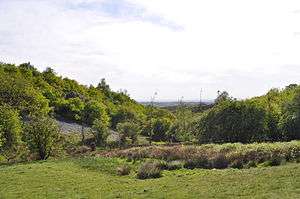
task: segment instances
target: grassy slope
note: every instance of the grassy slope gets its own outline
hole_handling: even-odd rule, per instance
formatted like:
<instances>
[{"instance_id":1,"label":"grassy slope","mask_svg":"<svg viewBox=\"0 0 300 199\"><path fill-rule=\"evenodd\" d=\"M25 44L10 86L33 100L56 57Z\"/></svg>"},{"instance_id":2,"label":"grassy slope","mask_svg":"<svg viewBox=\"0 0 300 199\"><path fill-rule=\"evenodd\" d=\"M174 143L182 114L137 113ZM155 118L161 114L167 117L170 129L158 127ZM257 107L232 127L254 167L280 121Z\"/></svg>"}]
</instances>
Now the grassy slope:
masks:
<instances>
[{"instance_id":1,"label":"grassy slope","mask_svg":"<svg viewBox=\"0 0 300 199\"><path fill-rule=\"evenodd\" d=\"M113 174L115 168L118 164L122 164L121 160L114 159L109 161L101 159L93 160L85 159L84 161L76 160L50 161L9 166L0 166L0 198L28 198L32 199L37 198L234 198L300 198L300 164L290 164L278 167L259 168L255 168L244 170L235 170L231 169L223 170L203 170L199 169L191 170L165 171L161 179L141 180L135 179L134 175L120 177Z\"/></svg>"}]
</instances>

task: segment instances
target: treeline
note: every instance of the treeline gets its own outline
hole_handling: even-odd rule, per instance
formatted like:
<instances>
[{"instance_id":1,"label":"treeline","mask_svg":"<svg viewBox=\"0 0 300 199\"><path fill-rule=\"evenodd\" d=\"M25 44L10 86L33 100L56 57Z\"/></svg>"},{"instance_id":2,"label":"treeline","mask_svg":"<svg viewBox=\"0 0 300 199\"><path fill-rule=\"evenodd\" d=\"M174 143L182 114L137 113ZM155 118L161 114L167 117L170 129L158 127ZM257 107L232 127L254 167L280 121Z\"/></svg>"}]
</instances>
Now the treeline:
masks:
<instances>
[{"instance_id":1,"label":"treeline","mask_svg":"<svg viewBox=\"0 0 300 199\"><path fill-rule=\"evenodd\" d=\"M287 86L284 90L274 89L270 90L266 95L246 100L237 100L230 97L226 92L219 95L219 96L214 107L204 112L198 121L197 126L197 132L198 138L201 143L207 143L212 142L216 143L237 142L248 143L252 142L273 141L286 141L300 139L300 87L294 84Z\"/></svg>"},{"instance_id":2,"label":"treeline","mask_svg":"<svg viewBox=\"0 0 300 199\"><path fill-rule=\"evenodd\" d=\"M9 159L19 155L19 151L27 151L32 154L38 154L40 159L45 159L55 151L56 145L63 142L63 138L59 132L56 120L61 120L75 122L85 127L91 127L94 145L105 147L110 144L107 139L111 129L118 132L119 138L114 145L120 147L139 144L139 137L146 136L150 144L155 141L174 142L220 143L233 142L240 142L244 143L270 141L288 141L300 138L300 85L291 85L282 90L272 89L266 95L245 100L237 100L229 96L227 92L220 93L214 104L209 106L202 104L197 107L189 107L182 103L171 110L156 108L150 105L145 107L131 99L126 92L115 92L111 90L105 79L101 79L98 85L84 86L73 80L59 76L50 68L41 72L29 63L18 65L0 63L0 153ZM82 131L82 145L86 139L84 131Z\"/></svg>"},{"instance_id":3,"label":"treeline","mask_svg":"<svg viewBox=\"0 0 300 199\"><path fill-rule=\"evenodd\" d=\"M38 153L41 159L47 158L51 153L52 149L59 139L58 129L55 119L79 123L83 127L91 127L94 135L94 144L105 147L107 138L110 133L109 129L112 129L120 133L119 146L124 146L128 143L136 143L138 134L143 134L150 137L150 139L160 139L156 134L162 131L167 131L174 118L173 114L167 111L151 107L145 107L131 99L126 92L113 92L103 78L97 86L84 86L73 80L59 76L50 67L41 73L33 66L29 63L25 63L17 66L13 64L0 63L0 151L2 155L5 154L15 155L18 147L22 146L34 153ZM84 131L82 131L82 144L85 139ZM155 128L154 132L148 128Z\"/></svg>"}]
</instances>

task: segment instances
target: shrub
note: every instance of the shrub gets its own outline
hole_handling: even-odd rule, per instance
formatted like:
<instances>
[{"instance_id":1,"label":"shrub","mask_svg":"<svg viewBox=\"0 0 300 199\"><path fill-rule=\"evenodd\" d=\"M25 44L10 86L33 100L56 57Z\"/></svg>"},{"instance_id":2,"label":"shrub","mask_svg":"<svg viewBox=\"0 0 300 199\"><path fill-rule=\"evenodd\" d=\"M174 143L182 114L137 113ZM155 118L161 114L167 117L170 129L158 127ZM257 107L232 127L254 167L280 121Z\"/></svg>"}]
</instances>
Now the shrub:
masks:
<instances>
[{"instance_id":1,"label":"shrub","mask_svg":"<svg viewBox=\"0 0 300 199\"><path fill-rule=\"evenodd\" d=\"M0 165L4 163L6 163L6 159L5 156L4 156L0 154Z\"/></svg>"},{"instance_id":2,"label":"shrub","mask_svg":"<svg viewBox=\"0 0 300 199\"><path fill-rule=\"evenodd\" d=\"M57 123L52 119L48 117L44 116L39 116L41 117L33 117L25 126L25 139L28 145L31 152L37 152L41 160L47 159L50 155L53 149L58 142L59 140L59 129Z\"/></svg>"},{"instance_id":3,"label":"shrub","mask_svg":"<svg viewBox=\"0 0 300 199\"><path fill-rule=\"evenodd\" d=\"M130 174L131 168L127 165L123 165L119 167L117 167L117 174L121 176L128 175Z\"/></svg>"},{"instance_id":4,"label":"shrub","mask_svg":"<svg viewBox=\"0 0 300 199\"><path fill-rule=\"evenodd\" d=\"M241 144L239 143L217 145L219 144L211 144L196 146L162 146L140 147L110 152L106 153L106 156L127 158L132 159L143 159L147 158L171 161L179 160L184 162L184 168L192 169L197 168L203 168L207 169L216 168L220 168L220 169L229 167L234 168L247 168L256 166L258 164L268 161L273 161L272 165L276 165L276 161L282 161L294 162L300 158L300 141L294 141L290 142L268 143Z\"/></svg>"},{"instance_id":5,"label":"shrub","mask_svg":"<svg viewBox=\"0 0 300 199\"><path fill-rule=\"evenodd\" d=\"M154 164L156 164L156 166L162 170L167 170L168 168L168 162L167 162L163 160L156 160L155 159Z\"/></svg>"},{"instance_id":6,"label":"shrub","mask_svg":"<svg viewBox=\"0 0 300 199\"><path fill-rule=\"evenodd\" d=\"M241 160L237 159L235 160L229 164L230 169L231 168L242 169L243 167L243 162Z\"/></svg>"},{"instance_id":7,"label":"shrub","mask_svg":"<svg viewBox=\"0 0 300 199\"><path fill-rule=\"evenodd\" d=\"M33 158L32 158L29 150L25 143L22 143L20 144L13 149L15 150L8 150L4 151L1 155L6 159L6 163L13 163L24 162L32 160L37 160Z\"/></svg>"},{"instance_id":8,"label":"shrub","mask_svg":"<svg viewBox=\"0 0 300 199\"><path fill-rule=\"evenodd\" d=\"M268 160L261 164L261 166L266 166L264 167L271 166L278 166L284 163L285 161L285 159L283 159L277 156L276 156L274 157L273 157L269 160Z\"/></svg>"},{"instance_id":9,"label":"shrub","mask_svg":"<svg viewBox=\"0 0 300 199\"><path fill-rule=\"evenodd\" d=\"M132 144L136 143L138 134L139 134L140 130L138 125L132 122L125 122L123 123L119 123L117 126L117 130L120 134L120 144L124 146L126 143L126 138L130 138Z\"/></svg>"},{"instance_id":10,"label":"shrub","mask_svg":"<svg viewBox=\"0 0 300 199\"><path fill-rule=\"evenodd\" d=\"M225 155L223 154L218 154L211 159L210 160L211 168L222 169L224 169L228 167L229 163L229 161L227 160Z\"/></svg>"},{"instance_id":11,"label":"shrub","mask_svg":"<svg viewBox=\"0 0 300 199\"><path fill-rule=\"evenodd\" d=\"M161 177L161 166L158 162L152 161L148 161L144 163L143 163L140 167L137 174L137 178L140 179L158 178Z\"/></svg>"},{"instance_id":12,"label":"shrub","mask_svg":"<svg viewBox=\"0 0 300 199\"><path fill-rule=\"evenodd\" d=\"M167 163L167 168L165 169L170 170L176 170L184 168L183 167L183 162L178 160L174 161L172 161Z\"/></svg>"},{"instance_id":13,"label":"shrub","mask_svg":"<svg viewBox=\"0 0 300 199\"><path fill-rule=\"evenodd\" d=\"M243 166L243 168L248 169L248 168L257 167L256 163L254 162L256 161L249 161L248 163Z\"/></svg>"},{"instance_id":14,"label":"shrub","mask_svg":"<svg viewBox=\"0 0 300 199\"><path fill-rule=\"evenodd\" d=\"M8 150L13 150L20 142L20 136L22 128L21 127L21 122L17 111L13 109L10 106L6 105L2 105L4 106L0 106L0 153L2 149L3 151Z\"/></svg>"},{"instance_id":15,"label":"shrub","mask_svg":"<svg viewBox=\"0 0 300 199\"><path fill-rule=\"evenodd\" d=\"M106 144L110 149L117 148L120 144L119 138L118 136L114 136L114 134L110 134L107 138L106 140Z\"/></svg>"},{"instance_id":16,"label":"shrub","mask_svg":"<svg viewBox=\"0 0 300 199\"><path fill-rule=\"evenodd\" d=\"M83 145L84 146L78 146L72 147L72 148L68 150L68 153L72 155L82 155L87 153L91 151L91 148L87 146Z\"/></svg>"},{"instance_id":17,"label":"shrub","mask_svg":"<svg viewBox=\"0 0 300 199\"><path fill-rule=\"evenodd\" d=\"M266 130L266 112L263 107L256 104L250 101L245 101L225 100L212 108L204 112L198 120L197 125L197 134L199 142L204 143L210 143L212 142L217 143L236 142L249 143L255 141L261 141L258 139L259 133L263 134Z\"/></svg>"},{"instance_id":18,"label":"shrub","mask_svg":"<svg viewBox=\"0 0 300 199\"><path fill-rule=\"evenodd\" d=\"M184 168L191 169L198 168L202 168L207 169L211 167L207 158L199 158L195 159L187 159L189 160L185 161L184 166Z\"/></svg>"},{"instance_id":19,"label":"shrub","mask_svg":"<svg viewBox=\"0 0 300 199\"><path fill-rule=\"evenodd\" d=\"M92 131L94 135L96 142L97 145L100 146L106 144L107 138L109 135L108 123L109 124L108 116L105 115L105 118L103 115L101 119L95 119L93 123L93 131Z\"/></svg>"},{"instance_id":20,"label":"shrub","mask_svg":"<svg viewBox=\"0 0 300 199\"><path fill-rule=\"evenodd\" d=\"M190 160L185 161L184 166L183 164L184 168L188 169L192 169L197 168L197 161L192 159L188 159Z\"/></svg>"}]
</instances>

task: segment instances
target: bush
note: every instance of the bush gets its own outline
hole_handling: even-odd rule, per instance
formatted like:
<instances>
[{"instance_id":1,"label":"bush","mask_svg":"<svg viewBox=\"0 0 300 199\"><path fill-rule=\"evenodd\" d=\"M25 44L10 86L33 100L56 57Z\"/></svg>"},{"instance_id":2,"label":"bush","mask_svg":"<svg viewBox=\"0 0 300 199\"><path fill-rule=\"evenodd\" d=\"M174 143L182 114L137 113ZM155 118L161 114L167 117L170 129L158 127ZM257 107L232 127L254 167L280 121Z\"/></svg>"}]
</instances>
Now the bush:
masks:
<instances>
[{"instance_id":1,"label":"bush","mask_svg":"<svg viewBox=\"0 0 300 199\"><path fill-rule=\"evenodd\" d=\"M153 161L148 161L144 163L143 163L140 167L137 174L137 178L140 179L158 178L161 177L161 167L160 163Z\"/></svg>"},{"instance_id":2,"label":"bush","mask_svg":"<svg viewBox=\"0 0 300 199\"><path fill-rule=\"evenodd\" d=\"M137 140L138 135L140 131L139 126L136 124L132 122L125 122L123 123L119 123L117 126L117 130L120 134L120 143L123 147L126 143L126 139L129 138L131 139L131 144L135 144Z\"/></svg>"},{"instance_id":3,"label":"bush","mask_svg":"<svg viewBox=\"0 0 300 199\"><path fill-rule=\"evenodd\" d=\"M177 161L172 161L167 163L167 168L165 169L170 170L175 170L182 169L184 164L183 163L182 161L176 160Z\"/></svg>"},{"instance_id":4,"label":"bush","mask_svg":"<svg viewBox=\"0 0 300 199\"><path fill-rule=\"evenodd\" d=\"M99 146L104 146L102 145L106 144L107 138L109 136L108 121L108 116L105 117L100 119L95 119L93 123L93 131L92 131L94 135L96 143Z\"/></svg>"},{"instance_id":5,"label":"bush","mask_svg":"<svg viewBox=\"0 0 300 199\"><path fill-rule=\"evenodd\" d=\"M219 103L215 106L202 114L197 123L197 133L199 142L204 143L212 143L210 142L219 143L236 142L249 143L255 141L259 141L259 134L264 134L266 130L266 112L263 107L249 101L236 101L226 100L225 102Z\"/></svg>"},{"instance_id":6,"label":"bush","mask_svg":"<svg viewBox=\"0 0 300 199\"><path fill-rule=\"evenodd\" d=\"M269 160L268 160L261 164L261 166L267 167L270 166L278 166L286 162L285 159L282 158L278 156L274 156L276 157L273 157Z\"/></svg>"},{"instance_id":7,"label":"bush","mask_svg":"<svg viewBox=\"0 0 300 199\"><path fill-rule=\"evenodd\" d=\"M89 153L91 150L91 148L87 146L83 145L84 146L76 146L72 147L67 150L67 153L71 155L83 155Z\"/></svg>"},{"instance_id":8,"label":"bush","mask_svg":"<svg viewBox=\"0 0 300 199\"><path fill-rule=\"evenodd\" d=\"M0 154L0 165L4 163L6 163L6 159L5 156L4 156Z\"/></svg>"},{"instance_id":9,"label":"bush","mask_svg":"<svg viewBox=\"0 0 300 199\"><path fill-rule=\"evenodd\" d=\"M185 168L189 169L202 168L206 169L210 168L210 165L208 159L204 158L200 158L198 159L190 159L186 161L185 160L184 167Z\"/></svg>"},{"instance_id":10,"label":"bush","mask_svg":"<svg viewBox=\"0 0 300 199\"><path fill-rule=\"evenodd\" d=\"M184 168L192 169L197 168L203 168L207 169L216 168L220 168L220 169L229 167L234 168L245 168L254 167L258 164L268 161L272 161L271 165L275 165L281 161L294 162L300 159L300 141L294 141L290 142L266 143L242 144L238 143L230 144L224 144L220 145L216 144L212 144L197 146L160 146L140 147L110 152L104 154L109 157L117 157L128 158L132 160L137 159L144 159L146 158L163 160L168 161L172 161L179 160L184 162Z\"/></svg>"},{"instance_id":11,"label":"bush","mask_svg":"<svg viewBox=\"0 0 300 199\"><path fill-rule=\"evenodd\" d=\"M14 150L8 150L4 151L1 155L4 159L5 157L5 161L1 160L3 161L1 162L12 163L24 162L32 160L37 160L34 158L32 158L29 150L25 143L22 143L14 147Z\"/></svg>"},{"instance_id":12,"label":"bush","mask_svg":"<svg viewBox=\"0 0 300 199\"><path fill-rule=\"evenodd\" d=\"M59 129L57 124L56 121L48 117L44 116L39 116L41 117L33 117L25 126L25 139L28 145L30 150L34 153L36 152L39 154L39 158L43 160L48 158L50 155L52 151L55 146L59 141Z\"/></svg>"},{"instance_id":13,"label":"bush","mask_svg":"<svg viewBox=\"0 0 300 199\"><path fill-rule=\"evenodd\" d=\"M249 161L248 163L243 166L243 168L248 169L248 168L257 167L257 163L256 165L255 161Z\"/></svg>"},{"instance_id":14,"label":"bush","mask_svg":"<svg viewBox=\"0 0 300 199\"><path fill-rule=\"evenodd\" d=\"M121 176L128 175L130 174L131 168L127 165L123 165L119 167L117 167L117 174Z\"/></svg>"},{"instance_id":15,"label":"bush","mask_svg":"<svg viewBox=\"0 0 300 199\"><path fill-rule=\"evenodd\" d=\"M241 169L245 166L243 166L243 162L241 160L237 159L235 160L229 164L230 169L231 168Z\"/></svg>"},{"instance_id":16,"label":"bush","mask_svg":"<svg viewBox=\"0 0 300 199\"><path fill-rule=\"evenodd\" d=\"M10 150L14 150L20 142L21 141L20 136L22 128L21 127L21 122L17 111L13 109L10 106L6 105L2 105L4 106L0 106L0 153L1 151Z\"/></svg>"},{"instance_id":17,"label":"bush","mask_svg":"<svg viewBox=\"0 0 300 199\"><path fill-rule=\"evenodd\" d=\"M210 160L211 168L222 169L224 169L228 167L229 163L229 162L224 154L218 154Z\"/></svg>"},{"instance_id":18,"label":"bush","mask_svg":"<svg viewBox=\"0 0 300 199\"><path fill-rule=\"evenodd\" d=\"M115 134L111 134L107 137L106 141L106 145L111 149L116 148L120 145L119 137L114 135Z\"/></svg>"}]
</instances>

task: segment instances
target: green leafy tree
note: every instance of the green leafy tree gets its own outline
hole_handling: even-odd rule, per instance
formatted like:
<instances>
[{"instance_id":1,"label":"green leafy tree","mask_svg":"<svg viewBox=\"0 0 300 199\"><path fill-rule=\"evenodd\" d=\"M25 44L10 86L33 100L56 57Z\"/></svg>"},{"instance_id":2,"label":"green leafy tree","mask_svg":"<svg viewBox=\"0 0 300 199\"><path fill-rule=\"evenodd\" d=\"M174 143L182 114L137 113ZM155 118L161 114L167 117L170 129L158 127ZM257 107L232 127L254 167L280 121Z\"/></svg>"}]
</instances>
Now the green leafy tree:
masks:
<instances>
[{"instance_id":1,"label":"green leafy tree","mask_svg":"<svg viewBox=\"0 0 300 199\"><path fill-rule=\"evenodd\" d=\"M169 138L174 140L172 141L186 141L191 140L192 134L192 127L193 115L191 110L182 102L181 101L176 110L175 115L176 118L172 126L169 134L170 134Z\"/></svg>"},{"instance_id":2,"label":"green leafy tree","mask_svg":"<svg viewBox=\"0 0 300 199\"><path fill-rule=\"evenodd\" d=\"M43 160L48 158L59 139L59 128L57 122L53 119L50 118L46 116L41 116L41 115L37 117L32 117L30 121L26 123L25 128L25 134L24 139L28 145L30 150L33 152L37 152L39 154L39 158Z\"/></svg>"},{"instance_id":3,"label":"green leafy tree","mask_svg":"<svg viewBox=\"0 0 300 199\"><path fill-rule=\"evenodd\" d=\"M197 125L198 131L199 141L203 143L207 143L214 142L218 143L233 142L239 142L246 143L261 140L264 135L266 128L266 114L264 109L256 104L252 102L246 101L224 101L213 108L205 112L199 120Z\"/></svg>"},{"instance_id":4,"label":"green leafy tree","mask_svg":"<svg viewBox=\"0 0 300 199\"><path fill-rule=\"evenodd\" d=\"M109 120L106 110L106 106L102 103L99 101L93 100L91 100L87 102L84 107L84 122L89 125L92 125L96 119L100 119L100 122L102 119L100 118L105 118L105 120ZM105 125L107 125L110 123L104 122L108 124Z\"/></svg>"},{"instance_id":5,"label":"green leafy tree","mask_svg":"<svg viewBox=\"0 0 300 199\"><path fill-rule=\"evenodd\" d=\"M228 92L226 91L220 92L222 91L218 91L217 93L218 95L216 99L215 100L215 104L218 104L224 101L231 100L231 97L230 97Z\"/></svg>"},{"instance_id":6,"label":"green leafy tree","mask_svg":"<svg viewBox=\"0 0 300 199\"><path fill-rule=\"evenodd\" d=\"M155 141L162 140L166 140L171 123L175 120L175 116L170 111L163 109L155 107L152 105L146 107L146 118L143 123L143 127L141 133L142 135L147 136L149 137L150 145L152 140L157 140Z\"/></svg>"},{"instance_id":7,"label":"green leafy tree","mask_svg":"<svg viewBox=\"0 0 300 199\"><path fill-rule=\"evenodd\" d=\"M155 141L165 141L167 140L169 131L172 124L171 120L167 118L161 118L159 119L153 119L151 123L151 127L150 127L152 132L151 135L151 139Z\"/></svg>"},{"instance_id":8,"label":"green leafy tree","mask_svg":"<svg viewBox=\"0 0 300 199\"><path fill-rule=\"evenodd\" d=\"M291 101L286 103L283 109L283 112L280 123L283 139L287 140L300 139L300 88L297 88L296 93L295 95Z\"/></svg>"},{"instance_id":9,"label":"green leafy tree","mask_svg":"<svg viewBox=\"0 0 300 199\"><path fill-rule=\"evenodd\" d=\"M48 104L48 100L44 97L40 91L34 88L30 82L19 76L14 76L0 75L0 103L9 105L15 109L19 110L22 116L38 114L44 114L50 111Z\"/></svg>"},{"instance_id":10,"label":"green leafy tree","mask_svg":"<svg viewBox=\"0 0 300 199\"><path fill-rule=\"evenodd\" d=\"M108 129L109 123L109 118L107 114L102 114L101 117L98 118L93 121L93 126L92 126L94 131L93 132L96 142L96 143L98 146L103 145L106 143L107 138L109 134L109 127Z\"/></svg>"},{"instance_id":11,"label":"green leafy tree","mask_svg":"<svg viewBox=\"0 0 300 199\"><path fill-rule=\"evenodd\" d=\"M122 145L122 146L126 144L126 138L130 138L132 142L133 145L137 140L138 135L140 131L139 125L136 124L131 122L122 122L124 123L119 123L117 126L117 130L120 135L120 145Z\"/></svg>"},{"instance_id":12,"label":"green leafy tree","mask_svg":"<svg viewBox=\"0 0 300 199\"><path fill-rule=\"evenodd\" d=\"M0 108L0 151L9 150L16 148L16 146L20 143L21 139L22 125L17 111L11 108L10 106L6 105L1 105Z\"/></svg>"},{"instance_id":13,"label":"green leafy tree","mask_svg":"<svg viewBox=\"0 0 300 199\"><path fill-rule=\"evenodd\" d=\"M79 98L77 97L73 98L67 99L62 99L56 103L56 113L61 116L69 120L74 121L81 122L85 103Z\"/></svg>"},{"instance_id":14,"label":"green leafy tree","mask_svg":"<svg viewBox=\"0 0 300 199\"><path fill-rule=\"evenodd\" d=\"M109 86L106 82L105 78L102 78L100 82L97 87L99 89L106 93L109 93L111 90Z\"/></svg>"},{"instance_id":15,"label":"green leafy tree","mask_svg":"<svg viewBox=\"0 0 300 199\"><path fill-rule=\"evenodd\" d=\"M139 118L138 114L135 109L129 106L120 106L116 112L112 115L111 123L111 127L116 130L118 123L131 122L135 123L139 122Z\"/></svg>"}]
</instances>

